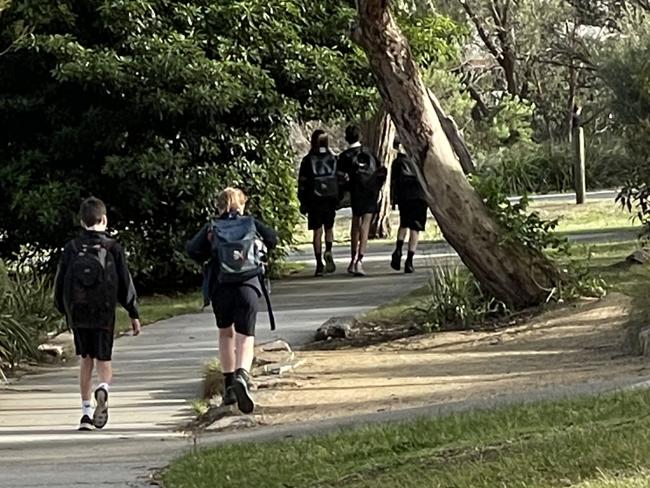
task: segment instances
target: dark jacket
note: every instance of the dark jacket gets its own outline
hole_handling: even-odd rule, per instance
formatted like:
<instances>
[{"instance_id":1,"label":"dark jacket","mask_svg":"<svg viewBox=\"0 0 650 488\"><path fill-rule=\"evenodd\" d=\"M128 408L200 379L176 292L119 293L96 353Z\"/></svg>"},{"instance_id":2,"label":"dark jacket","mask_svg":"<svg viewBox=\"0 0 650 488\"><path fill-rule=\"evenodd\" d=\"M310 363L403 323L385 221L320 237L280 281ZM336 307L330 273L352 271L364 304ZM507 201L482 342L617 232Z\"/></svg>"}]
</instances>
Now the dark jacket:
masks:
<instances>
[{"instance_id":1,"label":"dark jacket","mask_svg":"<svg viewBox=\"0 0 650 488\"><path fill-rule=\"evenodd\" d=\"M386 172L380 160L374 155L370 149L364 146L355 146L347 149L340 154L338 167L340 172L347 175L348 185L346 190L350 192L353 204L356 202L375 201L378 199L381 188L386 179ZM359 180L355 166L355 160L361 151L365 153L375 160L377 168L376 176L373 182L370 186L363 185Z\"/></svg>"},{"instance_id":2,"label":"dark jacket","mask_svg":"<svg viewBox=\"0 0 650 488\"><path fill-rule=\"evenodd\" d=\"M204 225L186 245L186 251L191 259L202 265L209 261L206 274L207 278L206 286L210 297L213 298L219 291L222 287L245 286L250 286L256 289L260 295L261 294L259 278L253 278L244 283L236 284L220 284L216 278L216 272L217 264L213 258L211 238L212 238L211 222ZM278 237L276 231L255 219L255 225L257 233L269 252L278 246ZM223 219L242 218L238 213L227 213L218 218Z\"/></svg>"},{"instance_id":3,"label":"dark jacket","mask_svg":"<svg viewBox=\"0 0 650 488\"><path fill-rule=\"evenodd\" d=\"M121 246L118 242L114 241L109 248L109 252L113 255L118 281L118 302L128 313L130 318L134 319L139 318L139 313L137 305L137 293L131 275L129 271L125 254ZM84 244L95 244L109 239L104 232L100 232L84 230L77 239L69 242L65 245L63 253L60 259L55 280L54 295L56 308L63 314L66 314L65 303L68 298L64 296L65 291L64 283L66 274L71 263L74 252L74 245L75 241Z\"/></svg>"},{"instance_id":4,"label":"dark jacket","mask_svg":"<svg viewBox=\"0 0 650 488\"><path fill-rule=\"evenodd\" d=\"M301 161L298 178L298 197L300 204L302 213L306 213L314 209L319 210L329 206L334 207L338 204L337 199L325 199L314 197L314 185L315 177L312 165L312 156L331 157L336 164L336 156L329 151L326 153L315 153L310 151Z\"/></svg>"},{"instance_id":5,"label":"dark jacket","mask_svg":"<svg viewBox=\"0 0 650 488\"><path fill-rule=\"evenodd\" d=\"M414 162L405 153L399 153L393 163L391 170L391 200L393 204L399 204L402 202L416 200L426 200L426 196L413 168Z\"/></svg>"}]
</instances>

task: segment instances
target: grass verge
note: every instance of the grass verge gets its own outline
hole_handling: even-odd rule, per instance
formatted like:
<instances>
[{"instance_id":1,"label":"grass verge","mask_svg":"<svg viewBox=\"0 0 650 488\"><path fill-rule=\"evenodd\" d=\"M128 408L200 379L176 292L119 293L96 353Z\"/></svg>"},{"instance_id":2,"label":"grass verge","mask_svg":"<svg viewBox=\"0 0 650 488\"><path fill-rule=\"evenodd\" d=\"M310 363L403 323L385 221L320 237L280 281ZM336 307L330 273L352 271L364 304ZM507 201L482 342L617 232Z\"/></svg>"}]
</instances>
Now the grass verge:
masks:
<instances>
[{"instance_id":1,"label":"grass verge","mask_svg":"<svg viewBox=\"0 0 650 488\"><path fill-rule=\"evenodd\" d=\"M406 423L375 425L333 434L296 440L234 445L209 449L183 457L172 464L162 475L166 488L194 488L219 486L240 487L256 486L275 487L405 487L418 486L467 488L572 486L577 487L647 486L650 456L650 391L638 391L611 396L513 407L503 409L419 420ZM636 485L620 484L631 479Z\"/></svg>"},{"instance_id":2,"label":"grass verge","mask_svg":"<svg viewBox=\"0 0 650 488\"><path fill-rule=\"evenodd\" d=\"M585 233L593 231L620 230L629 230L641 228L631 220L631 214L623 209L612 200L601 200L592 200L583 205L577 205L565 202L561 203L538 201L531 202L529 210L538 212L543 219L548 220L558 219L559 223L556 231L563 234L574 233ZM342 243L349 242L351 220L349 216L338 216L335 222L334 234L337 242ZM421 236L421 241L437 241L442 239L442 235L434 219L430 217L427 225L427 229ZM296 229L296 241L298 245L306 245L311 243L311 233L307 231L306 217ZM399 211L392 211L390 220L394 234L399 226ZM393 240L389 239L384 242Z\"/></svg>"},{"instance_id":3,"label":"grass verge","mask_svg":"<svg viewBox=\"0 0 650 488\"><path fill-rule=\"evenodd\" d=\"M139 308L142 325L146 325L182 314L195 313L201 311L202 303L202 297L200 292L191 292L193 293L180 294L169 296L158 295L141 297L139 301ZM122 309L118 307L116 325L116 330L118 334L129 331L131 328L130 320L127 313Z\"/></svg>"}]
</instances>

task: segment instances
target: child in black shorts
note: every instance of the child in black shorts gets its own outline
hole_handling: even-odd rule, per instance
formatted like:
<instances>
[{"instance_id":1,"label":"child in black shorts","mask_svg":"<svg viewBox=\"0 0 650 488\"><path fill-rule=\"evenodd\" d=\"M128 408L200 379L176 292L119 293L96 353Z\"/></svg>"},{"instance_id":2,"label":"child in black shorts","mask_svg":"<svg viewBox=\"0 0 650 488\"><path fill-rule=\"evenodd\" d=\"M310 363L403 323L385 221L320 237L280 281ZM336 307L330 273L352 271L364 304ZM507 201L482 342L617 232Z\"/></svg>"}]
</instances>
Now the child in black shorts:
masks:
<instances>
[{"instance_id":1,"label":"child in black shorts","mask_svg":"<svg viewBox=\"0 0 650 488\"><path fill-rule=\"evenodd\" d=\"M396 139L393 147L399 152L393 163L391 173L391 185L392 203L399 206L400 222L396 246L391 258L391 267L399 272L401 265L402 251L407 232L410 231L408 250L405 266L405 273L414 273L413 261L417 248L420 232L425 231L428 209L425 194L414 170L414 162L404 153L400 151L400 142Z\"/></svg>"},{"instance_id":2,"label":"child in black shorts","mask_svg":"<svg viewBox=\"0 0 650 488\"><path fill-rule=\"evenodd\" d=\"M219 226L234 228L249 225L252 232L266 247L270 251L277 247L278 237L276 232L252 217L245 216L244 212L247 199L241 190L234 188L227 188L219 195L217 205L220 217L205 226L187 243L186 250L191 258L201 264L209 261L211 270L207 287L219 331L219 358L224 377L225 389L223 397L224 404L229 405L236 403L242 412L248 414L253 412L255 405L249 389L250 375L254 354L255 331L259 300L262 295L262 277L255 269L260 270L259 263L251 263L251 258L255 261L258 256L250 256L242 246L226 247L233 262L223 263L215 252L215 244L218 252L219 232ZM241 280L227 281L224 276L228 268L236 274L238 267L252 265L254 273L243 275ZM260 248L257 244L251 247L252 241L247 238L239 243L248 247L248 251Z\"/></svg>"},{"instance_id":3,"label":"child in black shorts","mask_svg":"<svg viewBox=\"0 0 650 488\"><path fill-rule=\"evenodd\" d=\"M82 415L78 430L102 429L108 421L108 398L112 375L112 354L116 303L121 304L129 314L134 335L138 335L141 330L137 305L137 297L134 285L128 269L125 254L119 243L106 236L107 212L105 204L97 198L88 198L81 204L80 218L83 229L79 237L67 243L59 263L55 284L55 303L59 311L66 315L67 322L73 331L76 353L80 358L80 390L82 402ZM91 404L93 367L96 367L100 383L94 393L96 404L94 411Z\"/></svg>"},{"instance_id":4,"label":"child in black shorts","mask_svg":"<svg viewBox=\"0 0 650 488\"><path fill-rule=\"evenodd\" d=\"M321 277L325 272L330 273L335 272L336 268L332 253L334 234L333 230L339 195L337 160L328 147L328 138L323 130L315 130L311 138L311 150L303 159L300 166L298 182L298 196L300 203L301 213L308 215L308 229L313 232L313 246L316 263L315 277ZM325 251L323 264L322 240L323 232L325 236Z\"/></svg>"}]
</instances>

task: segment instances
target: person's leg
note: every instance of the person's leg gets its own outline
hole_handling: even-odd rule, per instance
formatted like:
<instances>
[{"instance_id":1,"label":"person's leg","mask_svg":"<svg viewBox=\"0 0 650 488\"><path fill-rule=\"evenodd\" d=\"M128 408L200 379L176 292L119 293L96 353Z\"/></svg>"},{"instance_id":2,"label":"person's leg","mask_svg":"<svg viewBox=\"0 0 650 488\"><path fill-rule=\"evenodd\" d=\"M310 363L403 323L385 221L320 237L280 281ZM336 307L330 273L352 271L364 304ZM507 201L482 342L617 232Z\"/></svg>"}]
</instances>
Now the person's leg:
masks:
<instances>
[{"instance_id":1,"label":"person's leg","mask_svg":"<svg viewBox=\"0 0 650 488\"><path fill-rule=\"evenodd\" d=\"M79 378L80 382L80 391L82 403L91 402L92 396L92 378L94 366L94 359L90 357L82 357L80 363L80 374Z\"/></svg>"},{"instance_id":2,"label":"person's leg","mask_svg":"<svg viewBox=\"0 0 650 488\"><path fill-rule=\"evenodd\" d=\"M351 262L348 268L349 273L354 273L354 266L357 260L358 255L360 231L361 217L355 216L354 213L351 222Z\"/></svg>"},{"instance_id":3,"label":"person's leg","mask_svg":"<svg viewBox=\"0 0 650 488\"><path fill-rule=\"evenodd\" d=\"M81 399L82 415L78 430L83 431L93 430L92 418L93 413L92 404L92 380L94 364L92 344L89 340L90 336L88 330L84 329L73 329L73 335L75 346L76 355L80 357L79 382L80 393Z\"/></svg>"},{"instance_id":4,"label":"person's leg","mask_svg":"<svg viewBox=\"0 0 650 488\"><path fill-rule=\"evenodd\" d=\"M111 360L96 360L96 366L99 382L99 388L103 387L108 390L112 381L112 364Z\"/></svg>"},{"instance_id":5,"label":"person's leg","mask_svg":"<svg viewBox=\"0 0 650 488\"><path fill-rule=\"evenodd\" d=\"M398 232L395 251L393 253L391 257L391 266L394 270L399 271L401 267L401 261L403 246L406 236L408 229L400 226Z\"/></svg>"},{"instance_id":6,"label":"person's leg","mask_svg":"<svg viewBox=\"0 0 650 488\"><path fill-rule=\"evenodd\" d=\"M236 351L235 330L233 325L229 327L221 328L219 330L219 360L223 374L234 373L236 368Z\"/></svg>"},{"instance_id":7,"label":"person's leg","mask_svg":"<svg viewBox=\"0 0 650 488\"><path fill-rule=\"evenodd\" d=\"M360 226L359 247L358 260L362 260L367 250L369 235L370 226L373 218L373 214L364 214L361 221Z\"/></svg>"},{"instance_id":8,"label":"person's leg","mask_svg":"<svg viewBox=\"0 0 650 488\"><path fill-rule=\"evenodd\" d=\"M89 357L82 357L80 361L80 373L79 377L80 389L80 393L82 402L82 415L78 430L85 431L93 429L92 417L93 411L91 397L92 399L92 379L94 364L93 358Z\"/></svg>"},{"instance_id":9,"label":"person's leg","mask_svg":"<svg viewBox=\"0 0 650 488\"><path fill-rule=\"evenodd\" d=\"M416 230L411 229L409 238L409 242L407 258L405 264L405 272L410 273L414 272L414 268L413 261L417 248L420 232Z\"/></svg>"},{"instance_id":10,"label":"person's leg","mask_svg":"<svg viewBox=\"0 0 650 488\"><path fill-rule=\"evenodd\" d=\"M240 411L246 414L252 413L255 406L250 390L250 372L254 357L255 331L259 297L256 290L250 287L241 286L237 298L235 319L236 343L236 370L233 388Z\"/></svg>"},{"instance_id":11,"label":"person's leg","mask_svg":"<svg viewBox=\"0 0 650 488\"><path fill-rule=\"evenodd\" d=\"M313 245L314 253L316 261L316 276L322 276L324 270L324 266L322 258L322 247L323 227L321 226L313 230Z\"/></svg>"},{"instance_id":12,"label":"person's leg","mask_svg":"<svg viewBox=\"0 0 650 488\"><path fill-rule=\"evenodd\" d=\"M235 330L233 325L219 329L219 359L224 381L224 389L222 395L224 405L231 405L237 402L232 389L234 382L236 361L235 340Z\"/></svg>"},{"instance_id":13,"label":"person's leg","mask_svg":"<svg viewBox=\"0 0 650 488\"><path fill-rule=\"evenodd\" d=\"M95 365L99 381L99 384L94 393L96 403L96 407L93 416L93 423L95 427L100 429L104 427L108 420L108 401L110 386L112 379L112 353L114 330L96 330L95 333L97 347Z\"/></svg>"},{"instance_id":14,"label":"person's leg","mask_svg":"<svg viewBox=\"0 0 650 488\"><path fill-rule=\"evenodd\" d=\"M355 266L355 274L360 276L364 276L365 272L362 265L363 259L367 251L369 233L370 227L372 220L373 214L364 214L360 221L359 236L359 245L357 258L357 262Z\"/></svg>"},{"instance_id":15,"label":"person's leg","mask_svg":"<svg viewBox=\"0 0 650 488\"><path fill-rule=\"evenodd\" d=\"M329 211L324 222L325 234L325 242L326 246L325 251L325 271L328 273L334 273L336 270L336 265L332 253L334 238L334 225L336 210L333 206Z\"/></svg>"},{"instance_id":16,"label":"person's leg","mask_svg":"<svg viewBox=\"0 0 650 488\"><path fill-rule=\"evenodd\" d=\"M236 359L236 370L244 369L248 372L251 371L254 355L254 351L255 337L238 333L237 332L235 337Z\"/></svg>"}]
</instances>

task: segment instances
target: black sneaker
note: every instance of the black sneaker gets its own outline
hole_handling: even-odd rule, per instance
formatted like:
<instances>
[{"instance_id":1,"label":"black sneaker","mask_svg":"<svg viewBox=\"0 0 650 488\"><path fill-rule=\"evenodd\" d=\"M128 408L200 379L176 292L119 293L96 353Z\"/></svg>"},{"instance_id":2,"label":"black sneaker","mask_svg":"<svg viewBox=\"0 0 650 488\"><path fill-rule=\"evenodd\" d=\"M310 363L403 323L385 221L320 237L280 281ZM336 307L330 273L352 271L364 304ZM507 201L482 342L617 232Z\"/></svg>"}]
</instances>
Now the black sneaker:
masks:
<instances>
[{"instance_id":1,"label":"black sneaker","mask_svg":"<svg viewBox=\"0 0 650 488\"><path fill-rule=\"evenodd\" d=\"M323 264L321 263L317 265L314 277L320 277L324 276L325 268Z\"/></svg>"},{"instance_id":2,"label":"black sneaker","mask_svg":"<svg viewBox=\"0 0 650 488\"><path fill-rule=\"evenodd\" d=\"M397 251L394 251L391 258L391 268L397 271L401 270L401 260L402 254Z\"/></svg>"},{"instance_id":3,"label":"black sneaker","mask_svg":"<svg viewBox=\"0 0 650 488\"><path fill-rule=\"evenodd\" d=\"M335 272L336 270L336 266L335 262L333 258L332 252L328 251L324 253L325 265L325 269L326 273L331 274Z\"/></svg>"},{"instance_id":4,"label":"black sneaker","mask_svg":"<svg viewBox=\"0 0 650 488\"><path fill-rule=\"evenodd\" d=\"M92 419L87 415L83 415L81 418L78 429L80 431L90 431L94 430L94 427Z\"/></svg>"},{"instance_id":5,"label":"black sneaker","mask_svg":"<svg viewBox=\"0 0 650 488\"><path fill-rule=\"evenodd\" d=\"M404 270L406 274L409 274L414 273L415 269L412 261L406 261L405 264L405 268Z\"/></svg>"},{"instance_id":6,"label":"black sneaker","mask_svg":"<svg viewBox=\"0 0 650 488\"><path fill-rule=\"evenodd\" d=\"M244 414L248 414L252 413L255 407L254 401L251 395L249 387L249 375L245 370L241 369L236 372L233 388L232 388L236 397L239 410Z\"/></svg>"},{"instance_id":7,"label":"black sneaker","mask_svg":"<svg viewBox=\"0 0 650 488\"><path fill-rule=\"evenodd\" d=\"M230 386L226 388L224 393L222 397L223 403L223 405L230 406L228 405L233 405L237 402L237 398L235 394L234 390L232 386Z\"/></svg>"},{"instance_id":8,"label":"black sneaker","mask_svg":"<svg viewBox=\"0 0 650 488\"><path fill-rule=\"evenodd\" d=\"M96 406L93 417L93 424L96 428L101 429L107 424L108 418L108 391L103 388L98 388L94 394L96 402Z\"/></svg>"}]
</instances>

